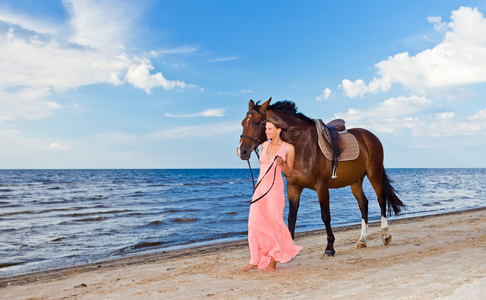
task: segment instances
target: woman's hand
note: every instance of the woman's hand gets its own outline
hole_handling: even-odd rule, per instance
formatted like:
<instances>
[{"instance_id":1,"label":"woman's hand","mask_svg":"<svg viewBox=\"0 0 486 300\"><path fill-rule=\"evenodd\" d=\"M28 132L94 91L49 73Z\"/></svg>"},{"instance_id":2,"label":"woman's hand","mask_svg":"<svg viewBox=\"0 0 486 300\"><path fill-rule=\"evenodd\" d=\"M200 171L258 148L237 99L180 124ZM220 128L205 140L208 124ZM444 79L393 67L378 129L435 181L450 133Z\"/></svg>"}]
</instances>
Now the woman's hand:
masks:
<instances>
[{"instance_id":1,"label":"woman's hand","mask_svg":"<svg viewBox=\"0 0 486 300\"><path fill-rule=\"evenodd\" d=\"M282 172L283 170L284 175L289 176L292 174L292 168L284 161L282 157L278 156L277 156L275 160L276 164L281 167Z\"/></svg>"}]
</instances>

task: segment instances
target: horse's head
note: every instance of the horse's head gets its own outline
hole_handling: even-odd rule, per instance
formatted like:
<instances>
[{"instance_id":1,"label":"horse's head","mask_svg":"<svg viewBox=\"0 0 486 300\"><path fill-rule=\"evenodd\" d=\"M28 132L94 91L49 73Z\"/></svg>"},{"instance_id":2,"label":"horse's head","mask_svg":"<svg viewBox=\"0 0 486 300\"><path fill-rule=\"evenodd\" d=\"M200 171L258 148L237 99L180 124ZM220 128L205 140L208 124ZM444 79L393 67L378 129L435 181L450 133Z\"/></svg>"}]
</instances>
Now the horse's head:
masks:
<instances>
[{"instance_id":1,"label":"horse's head","mask_svg":"<svg viewBox=\"0 0 486 300\"><path fill-rule=\"evenodd\" d=\"M243 160L247 160L251 157L251 152L254 150L267 139L265 133L266 113L271 101L271 97L269 100L265 102L261 105L255 104L253 100L250 100L249 105L249 109L247 113L245 118L242 122L243 130L241 135L240 142L239 146L237 150L239 157Z\"/></svg>"}]
</instances>

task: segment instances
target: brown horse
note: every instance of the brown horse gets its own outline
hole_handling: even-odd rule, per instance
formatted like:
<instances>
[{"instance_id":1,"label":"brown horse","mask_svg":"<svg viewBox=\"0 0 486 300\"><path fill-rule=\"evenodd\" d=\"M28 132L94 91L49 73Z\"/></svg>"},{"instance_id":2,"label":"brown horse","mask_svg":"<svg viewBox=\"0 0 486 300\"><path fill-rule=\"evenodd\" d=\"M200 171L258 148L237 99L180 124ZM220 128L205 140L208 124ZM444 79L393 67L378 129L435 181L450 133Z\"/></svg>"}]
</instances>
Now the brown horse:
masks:
<instances>
[{"instance_id":1,"label":"brown horse","mask_svg":"<svg viewBox=\"0 0 486 300\"><path fill-rule=\"evenodd\" d=\"M368 200L365 195L362 188L364 177L367 176L377 196L381 212L381 221L382 237L384 245L388 245L391 240L391 235L388 231L388 225L385 212L398 214L404 205L397 196L384 169L383 162L384 157L382 144L376 136L367 130L358 128L347 130L357 139L359 146L359 156L353 160L339 162L337 169L337 177L332 179L332 161L326 158L322 153L317 142L318 138L317 130L313 120L298 112L294 103L289 101L277 102L270 106L271 98L261 105L250 100L248 113L242 123L243 129L238 150L238 154L242 160L248 160L252 152L266 140L265 132L265 123L268 118L275 117L283 121L286 126L292 126L298 129L299 135L294 145L295 149L294 169L290 177L286 175L289 206L288 225L293 238L301 194L305 187L317 191L321 210L321 217L325 225L327 234L327 245L324 255L333 256L335 252L333 245L335 238L332 231L329 201L329 189L339 188L350 186L353 194L358 202L362 217L362 226L361 235L356 247L366 247L366 241L368 225Z\"/></svg>"}]
</instances>

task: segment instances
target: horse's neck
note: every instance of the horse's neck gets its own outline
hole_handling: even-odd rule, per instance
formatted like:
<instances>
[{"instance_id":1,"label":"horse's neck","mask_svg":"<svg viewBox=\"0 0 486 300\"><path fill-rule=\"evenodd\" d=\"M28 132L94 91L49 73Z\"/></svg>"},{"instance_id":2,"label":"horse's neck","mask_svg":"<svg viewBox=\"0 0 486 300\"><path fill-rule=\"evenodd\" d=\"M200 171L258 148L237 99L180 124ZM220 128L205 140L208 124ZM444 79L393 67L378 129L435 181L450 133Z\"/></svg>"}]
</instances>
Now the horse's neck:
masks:
<instances>
[{"instance_id":1,"label":"horse's neck","mask_svg":"<svg viewBox=\"0 0 486 300\"><path fill-rule=\"evenodd\" d=\"M298 127L299 135L298 142L296 142L294 146L297 148L307 148L312 145L317 145L317 132L315 126L309 125L310 124L306 124Z\"/></svg>"},{"instance_id":2,"label":"horse's neck","mask_svg":"<svg viewBox=\"0 0 486 300\"><path fill-rule=\"evenodd\" d=\"M284 122L286 126L295 126L299 128L310 127L315 126L314 123L310 124L296 117L285 113L273 111L268 111L273 115L274 115Z\"/></svg>"},{"instance_id":3,"label":"horse's neck","mask_svg":"<svg viewBox=\"0 0 486 300\"><path fill-rule=\"evenodd\" d=\"M299 118L282 113L275 113L279 119L283 120L286 126L292 126L296 127L299 132L299 135L296 142L294 143L294 147L298 150L303 150L304 148L308 149L314 146L318 147L317 142L317 133L316 128L314 123L311 124L300 119ZM303 153L305 151L296 151L299 153Z\"/></svg>"}]
</instances>

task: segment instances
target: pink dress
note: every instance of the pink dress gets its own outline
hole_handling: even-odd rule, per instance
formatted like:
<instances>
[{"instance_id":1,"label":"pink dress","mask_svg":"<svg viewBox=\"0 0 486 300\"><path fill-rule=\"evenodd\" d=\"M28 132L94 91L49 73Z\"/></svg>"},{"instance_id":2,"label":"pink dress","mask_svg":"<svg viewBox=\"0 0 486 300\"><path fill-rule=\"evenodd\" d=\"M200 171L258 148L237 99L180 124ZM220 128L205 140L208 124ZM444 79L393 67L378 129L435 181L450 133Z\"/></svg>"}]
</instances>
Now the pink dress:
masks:
<instances>
[{"instance_id":1,"label":"pink dress","mask_svg":"<svg viewBox=\"0 0 486 300\"><path fill-rule=\"evenodd\" d=\"M303 247L294 245L289 231L283 220L283 215L285 203L284 185L281 168L274 163L271 170L267 174L257 188L253 196L252 200L256 199L267 192L272 185L274 172L273 168L277 168L274 185L266 196L251 205L250 208L248 226L248 239L251 256L250 264L257 265L259 270L268 266L272 257L278 262L283 263L291 261L299 252ZM268 160L267 155L268 144L262 151L260 158L260 173L258 181L259 182L272 163L274 159ZM285 160L285 143L284 141L276 154Z\"/></svg>"}]
</instances>

